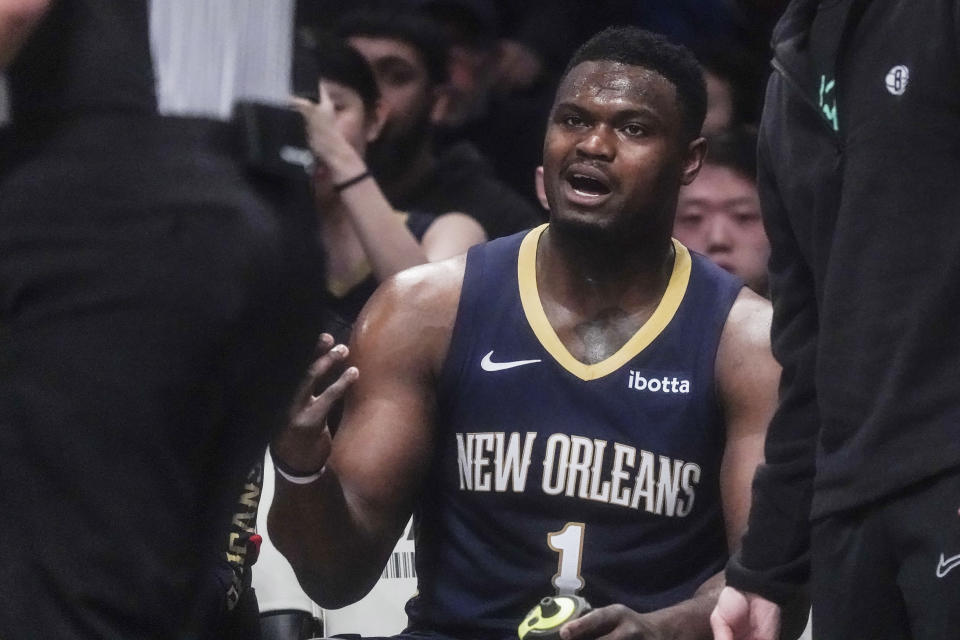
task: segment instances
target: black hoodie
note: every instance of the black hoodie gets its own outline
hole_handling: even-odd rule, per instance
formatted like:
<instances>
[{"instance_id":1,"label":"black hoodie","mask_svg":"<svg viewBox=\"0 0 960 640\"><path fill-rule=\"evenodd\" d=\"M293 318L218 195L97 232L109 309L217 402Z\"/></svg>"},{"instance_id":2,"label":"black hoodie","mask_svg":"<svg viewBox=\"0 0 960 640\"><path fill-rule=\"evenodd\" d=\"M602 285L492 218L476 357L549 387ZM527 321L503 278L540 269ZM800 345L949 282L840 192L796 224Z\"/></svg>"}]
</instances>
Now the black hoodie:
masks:
<instances>
[{"instance_id":1,"label":"black hoodie","mask_svg":"<svg viewBox=\"0 0 960 640\"><path fill-rule=\"evenodd\" d=\"M728 584L783 604L807 581L810 520L870 503L960 464L960 144L960 0L794 0L774 32L774 72L769 83L761 128L759 183L766 227L771 241L771 291L774 305L773 350L783 369L780 404L767 435L766 460L755 478L753 505L743 547L727 567ZM830 10L829 20L815 20L819 10Z\"/></svg>"}]
</instances>

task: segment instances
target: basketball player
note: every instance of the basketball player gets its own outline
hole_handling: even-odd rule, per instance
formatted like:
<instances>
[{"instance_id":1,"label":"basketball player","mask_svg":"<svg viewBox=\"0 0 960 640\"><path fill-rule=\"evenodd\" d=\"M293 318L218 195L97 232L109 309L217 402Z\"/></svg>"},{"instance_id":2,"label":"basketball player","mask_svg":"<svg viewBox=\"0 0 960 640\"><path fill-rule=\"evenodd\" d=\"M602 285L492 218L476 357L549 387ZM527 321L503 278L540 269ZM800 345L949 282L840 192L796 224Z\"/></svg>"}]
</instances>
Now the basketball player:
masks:
<instances>
[{"instance_id":1,"label":"basketball player","mask_svg":"<svg viewBox=\"0 0 960 640\"><path fill-rule=\"evenodd\" d=\"M351 349L351 364L333 392L307 399L290 426L273 444L279 479L270 515L270 535L292 564L307 592L325 607L338 607L357 600L373 585L411 512L416 516L418 595L408 603L409 633L438 637L511 638L527 610L554 591L580 593L597 609L562 628L564 640L622 634L709 638L708 615L719 589L719 573L747 517L750 477L758 461L779 373L768 346L770 305L731 276L670 238L679 188L696 177L706 146L699 133L706 103L701 72L689 52L638 28L612 28L597 35L576 52L558 88L544 144L544 176L552 216L549 225L473 248L466 256L405 271L383 285L361 314ZM321 425L330 398L351 382L344 419L332 442ZM339 346L318 361L313 374L319 378L348 354Z\"/></svg>"},{"instance_id":2,"label":"basketball player","mask_svg":"<svg viewBox=\"0 0 960 640\"><path fill-rule=\"evenodd\" d=\"M12 123L0 136L0 435L0 509L6 516L0 554L0 638L179 639L200 583L206 552L226 537L232 508L247 472L285 415L319 329L317 302L322 264L312 234L303 233L298 219L281 217L263 198L233 154L230 129L215 116L232 106L241 71L251 73L245 88L285 103L289 89L266 62L282 67L293 27L293 0L270 2L270 10L255 14L240 0L206 0L202 3L167 0L0 0L0 65L8 64ZM151 39L151 32L190 11L189 34L169 24L170 39ZM236 24L244 15L257 16L246 31Z\"/></svg>"}]
</instances>

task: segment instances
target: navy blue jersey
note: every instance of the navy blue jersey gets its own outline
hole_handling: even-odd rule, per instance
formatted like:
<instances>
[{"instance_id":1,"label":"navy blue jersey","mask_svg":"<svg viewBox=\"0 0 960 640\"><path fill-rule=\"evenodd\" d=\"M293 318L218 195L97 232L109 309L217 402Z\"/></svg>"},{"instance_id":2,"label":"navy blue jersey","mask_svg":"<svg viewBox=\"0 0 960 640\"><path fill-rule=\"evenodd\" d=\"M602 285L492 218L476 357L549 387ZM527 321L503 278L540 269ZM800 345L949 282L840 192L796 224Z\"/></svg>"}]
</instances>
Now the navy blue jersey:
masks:
<instances>
[{"instance_id":1,"label":"navy blue jersey","mask_svg":"<svg viewBox=\"0 0 960 640\"><path fill-rule=\"evenodd\" d=\"M542 597L558 592L582 594L595 607L619 602L644 613L687 599L703 581L722 569L728 556L718 481L726 433L715 389L715 358L724 322L743 283L675 241L676 259L667 289L654 314L618 352L597 364L585 365L571 356L548 323L537 292L535 261L537 243L544 227L472 248L468 254L458 314L438 391L437 454L416 513L419 593L407 606L411 629L463 637L512 638L521 619Z\"/></svg>"}]
</instances>

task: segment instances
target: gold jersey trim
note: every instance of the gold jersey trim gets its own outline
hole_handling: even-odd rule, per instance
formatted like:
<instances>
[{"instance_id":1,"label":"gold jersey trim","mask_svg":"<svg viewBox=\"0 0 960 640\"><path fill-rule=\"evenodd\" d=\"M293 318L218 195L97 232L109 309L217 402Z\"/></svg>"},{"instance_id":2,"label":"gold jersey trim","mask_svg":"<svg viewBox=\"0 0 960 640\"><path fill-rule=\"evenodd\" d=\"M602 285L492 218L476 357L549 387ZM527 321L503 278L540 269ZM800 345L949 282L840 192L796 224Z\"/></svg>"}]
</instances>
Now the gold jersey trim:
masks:
<instances>
[{"instance_id":1,"label":"gold jersey trim","mask_svg":"<svg viewBox=\"0 0 960 640\"><path fill-rule=\"evenodd\" d=\"M547 319L539 294L536 278L536 257L539 240L549 225L545 224L531 230L524 238L521 244L518 257L518 277L520 298L527 321L539 341L550 355L564 368L572 374L585 381L601 378L619 369L645 349L669 324L683 300L689 281L691 269L691 258L687 248L674 238L675 259L670 279L661 300L652 315L620 349L607 358L594 364L585 364L573 357L564 345Z\"/></svg>"}]
</instances>

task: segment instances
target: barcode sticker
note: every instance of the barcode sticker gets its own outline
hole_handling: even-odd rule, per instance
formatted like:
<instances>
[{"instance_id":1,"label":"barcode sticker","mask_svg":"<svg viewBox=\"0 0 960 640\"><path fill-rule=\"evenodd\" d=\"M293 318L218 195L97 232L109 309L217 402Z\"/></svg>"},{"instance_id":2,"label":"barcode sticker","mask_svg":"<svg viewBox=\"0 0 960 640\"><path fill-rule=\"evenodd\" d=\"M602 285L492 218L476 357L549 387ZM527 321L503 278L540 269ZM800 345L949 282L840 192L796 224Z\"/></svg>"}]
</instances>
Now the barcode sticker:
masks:
<instances>
[{"instance_id":1,"label":"barcode sticker","mask_svg":"<svg viewBox=\"0 0 960 640\"><path fill-rule=\"evenodd\" d=\"M415 551L399 551L392 554L386 565L382 574L381 579L389 579L416 578L415 555Z\"/></svg>"}]
</instances>

